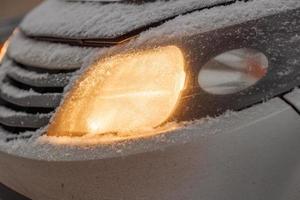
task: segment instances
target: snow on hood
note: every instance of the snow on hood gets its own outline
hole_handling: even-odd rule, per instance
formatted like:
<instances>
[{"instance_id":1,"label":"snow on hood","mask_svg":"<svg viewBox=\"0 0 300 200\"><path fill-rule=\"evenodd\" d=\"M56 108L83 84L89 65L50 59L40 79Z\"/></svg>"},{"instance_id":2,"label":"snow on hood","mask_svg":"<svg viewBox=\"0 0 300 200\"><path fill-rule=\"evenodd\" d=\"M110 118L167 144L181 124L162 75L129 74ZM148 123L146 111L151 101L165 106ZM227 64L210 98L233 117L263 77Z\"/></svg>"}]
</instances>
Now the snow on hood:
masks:
<instances>
[{"instance_id":1,"label":"snow on hood","mask_svg":"<svg viewBox=\"0 0 300 200\"><path fill-rule=\"evenodd\" d=\"M113 38L149 24L155 22L198 8L201 8L225 2L230 2L233 0L183 0L161 1L153 2L142 4L130 4L118 3L102 4L99 2L69 2L57 0L51 0L44 3L38 7L25 18L21 25L21 29L29 35L35 35L52 36L78 38Z\"/></svg>"},{"instance_id":2,"label":"snow on hood","mask_svg":"<svg viewBox=\"0 0 300 200\"><path fill-rule=\"evenodd\" d=\"M95 52L99 52L99 48L85 48L55 43L43 42L34 40L24 37L21 33L17 33L12 37L10 45L8 49L8 55L13 58L17 61L25 65L49 69L76 69L81 67L84 62L85 58L87 58Z\"/></svg>"},{"instance_id":3,"label":"snow on hood","mask_svg":"<svg viewBox=\"0 0 300 200\"><path fill-rule=\"evenodd\" d=\"M147 42L152 42L157 39L161 40L162 38L166 39L179 38L202 33L222 28L226 26L230 26L247 21L254 20L263 17L286 11L295 9L300 8L300 0L253 0L248 2L237 2L228 6L220 6L212 8L194 12L190 14L181 16L169 21L158 27L150 29L150 30L142 33L133 43L136 44L141 44Z\"/></svg>"},{"instance_id":4,"label":"snow on hood","mask_svg":"<svg viewBox=\"0 0 300 200\"><path fill-rule=\"evenodd\" d=\"M151 29L142 33L134 40L129 43L128 48L134 48L135 45L141 45L146 42L153 42L171 38L177 38L189 35L197 34L231 25L269 15L282 11L300 7L300 0L254 0L249 2L239 2L226 6L221 6L194 12L190 14L179 16L174 19L167 22L160 26ZM47 42L38 41L27 38L20 34L16 34L12 41L8 51L9 55L21 63L33 66L54 69L72 69L79 68L84 65L86 59L88 61L96 54L100 54L111 48L87 48ZM31 15L38 15L40 9L51 10L51 5L56 6L60 4L70 4L69 6L74 6L78 9L82 7L86 9L86 5L82 6L72 3L68 3L54 0L46 3L31 14L24 22L22 26L26 24ZM45 21L49 17L36 17L35 21L32 25L33 27L29 29L38 33L46 28L53 29L52 25L44 25ZM91 30L86 28L86 31L80 31L80 35ZM67 16L72 14L64 8ZM106 5L96 5L100 8ZM48 21L55 21L54 18ZM117 46L111 49L120 48ZM35 26L34 23L41 24ZM91 9L95 11L93 6ZM101 32L99 28L99 33Z\"/></svg>"}]
</instances>

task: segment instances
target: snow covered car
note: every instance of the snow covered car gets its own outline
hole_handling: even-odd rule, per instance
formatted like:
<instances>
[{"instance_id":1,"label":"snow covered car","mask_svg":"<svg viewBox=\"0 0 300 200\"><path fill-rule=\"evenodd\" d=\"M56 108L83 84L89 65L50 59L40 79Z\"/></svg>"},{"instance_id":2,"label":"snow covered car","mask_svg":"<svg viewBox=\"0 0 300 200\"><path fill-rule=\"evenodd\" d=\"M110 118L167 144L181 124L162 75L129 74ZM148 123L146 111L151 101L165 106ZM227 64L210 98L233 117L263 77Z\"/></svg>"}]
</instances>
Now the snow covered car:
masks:
<instances>
[{"instance_id":1,"label":"snow covered car","mask_svg":"<svg viewBox=\"0 0 300 200\"><path fill-rule=\"evenodd\" d=\"M250 1L212 0L128 1L76 1L48 0L26 16L19 27L10 38L0 70L0 95L1 99L0 116L0 182L31 199L129 199L189 200L210 199L300 199L300 92L297 88L300 84L300 0L254 0Z\"/></svg>"}]
</instances>

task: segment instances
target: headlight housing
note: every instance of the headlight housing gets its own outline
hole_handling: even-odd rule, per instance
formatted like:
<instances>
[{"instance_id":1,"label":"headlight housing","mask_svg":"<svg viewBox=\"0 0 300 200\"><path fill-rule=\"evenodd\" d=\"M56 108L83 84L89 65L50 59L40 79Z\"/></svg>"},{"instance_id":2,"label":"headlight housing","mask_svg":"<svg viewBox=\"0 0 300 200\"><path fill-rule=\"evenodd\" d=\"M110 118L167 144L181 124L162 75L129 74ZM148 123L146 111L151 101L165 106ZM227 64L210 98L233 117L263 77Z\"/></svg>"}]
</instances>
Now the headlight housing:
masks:
<instances>
[{"instance_id":1,"label":"headlight housing","mask_svg":"<svg viewBox=\"0 0 300 200\"><path fill-rule=\"evenodd\" d=\"M81 136L86 134L123 133L131 132L138 133L151 129L170 121L185 121L197 119L208 116L216 116L228 110L240 110L282 94L300 85L299 52L295 51L299 46L298 32L291 26L284 30L280 27L284 24L299 19L299 8L289 12L273 15L212 31L183 37L176 39L172 38L153 43L149 42L144 44L144 48L137 46L135 52L117 54L100 60L92 65L75 84L54 117L53 121L49 126L47 134L51 136ZM213 75L215 79L225 78L221 81L209 81L206 74ZM235 62L227 62L228 56L238 58ZM235 80L228 80L225 74L230 74ZM212 66L217 62L218 66Z\"/></svg>"},{"instance_id":2,"label":"headlight housing","mask_svg":"<svg viewBox=\"0 0 300 200\"><path fill-rule=\"evenodd\" d=\"M56 115L54 121L48 129L48 135L71 136L79 136L87 134L96 134L118 132L146 131L159 125L166 121L174 110L185 82L184 59L181 50L175 46L166 46L148 50L114 56L95 62L81 78L77 82Z\"/></svg>"}]
</instances>

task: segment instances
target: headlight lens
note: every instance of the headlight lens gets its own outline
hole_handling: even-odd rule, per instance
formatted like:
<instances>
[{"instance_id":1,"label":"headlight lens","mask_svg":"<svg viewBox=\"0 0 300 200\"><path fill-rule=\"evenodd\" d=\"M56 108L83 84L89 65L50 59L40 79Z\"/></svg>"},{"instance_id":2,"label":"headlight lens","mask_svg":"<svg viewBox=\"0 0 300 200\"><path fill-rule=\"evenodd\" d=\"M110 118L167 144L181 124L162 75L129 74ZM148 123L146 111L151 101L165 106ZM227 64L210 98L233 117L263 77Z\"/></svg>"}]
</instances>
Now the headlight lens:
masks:
<instances>
[{"instance_id":1,"label":"headlight lens","mask_svg":"<svg viewBox=\"0 0 300 200\"><path fill-rule=\"evenodd\" d=\"M118 55L101 60L92 65L80 79L76 83L57 112L51 125L49 126L47 134L51 136L81 136L87 134L99 134L117 132L135 132L148 130L161 124L166 121L173 111L180 96L181 91L184 87L186 75L184 69L184 58L180 49L175 46L167 46L143 51Z\"/></svg>"}]
</instances>

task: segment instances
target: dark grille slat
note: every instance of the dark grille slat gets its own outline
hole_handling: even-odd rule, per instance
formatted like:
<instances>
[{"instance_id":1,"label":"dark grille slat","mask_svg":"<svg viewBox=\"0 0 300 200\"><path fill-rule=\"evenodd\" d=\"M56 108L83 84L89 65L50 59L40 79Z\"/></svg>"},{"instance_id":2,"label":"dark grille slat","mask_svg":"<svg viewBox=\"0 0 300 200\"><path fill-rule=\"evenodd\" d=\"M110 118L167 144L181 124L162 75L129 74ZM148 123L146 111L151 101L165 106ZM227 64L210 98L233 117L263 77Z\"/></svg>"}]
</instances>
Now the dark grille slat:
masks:
<instances>
[{"instance_id":1,"label":"dark grille slat","mask_svg":"<svg viewBox=\"0 0 300 200\"><path fill-rule=\"evenodd\" d=\"M12 127L25 128L39 128L48 124L51 114L31 114L20 112L16 112L12 110L8 109L4 107L0 107L0 123L6 126Z\"/></svg>"},{"instance_id":2,"label":"dark grille slat","mask_svg":"<svg viewBox=\"0 0 300 200\"><path fill-rule=\"evenodd\" d=\"M7 73L8 76L16 81L33 87L42 87L40 88L47 87L45 88L51 87L49 88L56 87L62 88L64 87L68 84L71 77L72 77L73 73L59 73L55 74L49 73L37 73L20 67L16 64L12 63L11 67L10 68Z\"/></svg>"},{"instance_id":3,"label":"dark grille slat","mask_svg":"<svg viewBox=\"0 0 300 200\"><path fill-rule=\"evenodd\" d=\"M25 90L21 90L7 83L2 83L1 87L0 88L0 96L3 100L16 105L24 107L31 107L52 108L56 108L59 104L62 97L62 95L57 93L40 94L35 92Z\"/></svg>"},{"instance_id":4,"label":"dark grille slat","mask_svg":"<svg viewBox=\"0 0 300 200\"><path fill-rule=\"evenodd\" d=\"M63 66L59 66L52 68L47 68L38 64L34 65L30 65L17 57L15 54L12 55L8 52L0 67L0 129L1 135L0 141L7 141L7 142L21 139L25 140L30 138L37 133L36 130L41 130L48 124L51 117L60 103L62 98L65 87L69 84L71 78L74 76L81 65L81 60L74 60L72 64L66 68ZM77 47L75 54L80 53ZM19 42L25 41L27 39L23 38ZM72 47L68 47L67 50L71 50ZM71 67L74 65L78 65L78 67ZM88 50L83 52L88 54Z\"/></svg>"},{"instance_id":5,"label":"dark grille slat","mask_svg":"<svg viewBox=\"0 0 300 200\"><path fill-rule=\"evenodd\" d=\"M55 109L59 106L64 88L68 83L75 71L73 70L47 70L24 65L13 60L7 57L0 68L2 74L0 81L0 130L4 130L7 136L3 139L8 142L18 139L28 139L32 136L23 134L31 133L47 125Z\"/></svg>"},{"instance_id":6,"label":"dark grille slat","mask_svg":"<svg viewBox=\"0 0 300 200\"><path fill-rule=\"evenodd\" d=\"M8 142L21 139L23 140L27 140L31 138L33 136L31 135L17 135L14 137L11 136L6 138L6 142Z\"/></svg>"}]
</instances>

